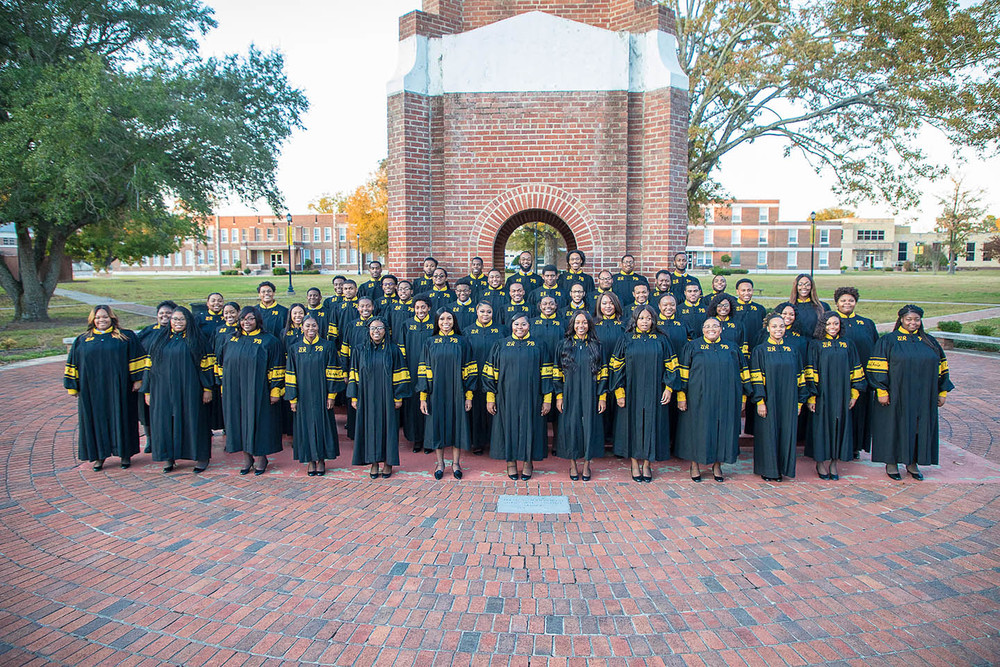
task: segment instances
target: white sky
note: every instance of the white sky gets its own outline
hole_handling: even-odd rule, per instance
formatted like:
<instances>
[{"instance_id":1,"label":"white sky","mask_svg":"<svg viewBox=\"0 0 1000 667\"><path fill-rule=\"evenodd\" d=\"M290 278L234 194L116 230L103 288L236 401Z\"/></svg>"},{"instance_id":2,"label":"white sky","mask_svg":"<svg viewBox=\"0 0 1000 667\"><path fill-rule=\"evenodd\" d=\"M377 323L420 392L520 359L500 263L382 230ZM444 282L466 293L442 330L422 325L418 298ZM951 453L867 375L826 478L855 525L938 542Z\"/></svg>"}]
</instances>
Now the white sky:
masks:
<instances>
[{"instance_id":1,"label":"white sky","mask_svg":"<svg viewBox=\"0 0 1000 667\"><path fill-rule=\"evenodd\" d=\"M265 50L276 48L284 54L287 73L293 85L304 90L310 102L310 110L304 118L305 130L296 132L286 145L280 159L278 181L289 211L306 214L308 202L322 194L350 190L360 185L387 153L386 120L386 83L395 70L398 39L398 17L421 6L420 0L284 0L278 6L271 0L205 0L214 8L219 27L203 39L203 56L245 51L250 42ZM741 199L779 199L782 220L804 220L811 211L839 205L830 189L833 179L829 174L816 175L801 156L783 157L780 140L764 139L728 154L717 176L732 196ZM896 217L899 222L912 221L919 230L930 229L938 207L934 196L947 190L945 183L923 183L925 195L921 209L894 213L888 206L875 204L856 207L860 215L870 217ZM969 185L987 190L986 201L994 213L1000 213L1000 191L988 192L1000 172L1000 157L986 162L973 161L962 170ZM271 213L262 204L258 210L236 201L217 210L219 214ZM939 160L948 160L951 152L945 142L927 137Z\"/></svg>"}]
</instances>

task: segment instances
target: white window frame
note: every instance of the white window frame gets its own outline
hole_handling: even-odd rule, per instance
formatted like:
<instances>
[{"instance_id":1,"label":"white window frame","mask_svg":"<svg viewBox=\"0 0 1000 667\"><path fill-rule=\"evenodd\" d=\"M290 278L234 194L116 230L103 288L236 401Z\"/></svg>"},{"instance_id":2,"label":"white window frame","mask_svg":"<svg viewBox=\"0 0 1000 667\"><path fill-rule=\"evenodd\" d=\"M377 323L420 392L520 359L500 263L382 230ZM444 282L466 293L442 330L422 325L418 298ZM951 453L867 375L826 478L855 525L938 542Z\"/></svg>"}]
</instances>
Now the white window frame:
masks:
<instances>
[{"instance_id":1,"label":"white window frame","mask_svg":"<svg viewBox=\"0 0 1000 667\"><path fill-rule=\"evenodd\" d=\"M163 266L168 267L172 266L173 254L171 253L172 254L168 254L163 257Z\"/></svg>"},{"instance_id":2,"label":"white window frame","mask_svg":"<svg viewBox=\"0 0 1000 667\"><path fill-rule=\"evenodd\" d=\"M229 239L228 228L220 228L219 233L219 237L220 243L228 243Z\"/></svg>"},{"instance_id":3,"label":"white window frame","mask_svg":"<svg viewBox=\"0 0 1000 667\"><path fill-rule=\"evenodd\" d=\"M332 240L332 228L327 226L323 228L324 232L324 242L328 242Z\"/></svg>"},{"instance_id":4,"label":"white window frame","mask_svg":"<svg viewBox=\"0 0 1000 667\"><path fill-rule=\"evenodd\" d=\"M767 251L758 251L757 256L757 266L765 268L767 267Z\"/></svg>"},{"instance_id":5,"label":"white window frame","mask_svg":"<svg viewBox=\"0 0 1000 667\"><path fill-rule=\"evenodd\" d=\"M347 231L346 227L340 226L342 227L338 227L338 238L341 243L345 243L347 238Z\"/></svg>"},{"instance_id":6,"label":"white window frame","mask_svg":"<svg viewBox=\"0 0 1000 667\"><path fill-rule=\"evenodd\" d=\"M759 207L759 220L760 224L767 224L770 222L769 217L769 207Z\"/></svg>"},{"instance_id":7,"label":"white window frame","mask_svg":"<svg viewBox=\"0 0 1000 667\"><path fill-rule=\"evenodd\" d=\"M333 265L332 257L333 259L333 252L331 248L326 248L324 253L325 257L325 265Z\"/></svg>"},{"instance_id":8,"label":"white window frame","mask_svg":"<svg viewBox=\"0 0 1000 667\"><path fill-rule=\"evenodd\" d=\"M340 265L345 265L347 262L347 250L344 246L339 249L339 261Z\"/></svg>"},{"instance_id":9,"label":"white window frame","mask_svg":"<svg viewBox=\"0 0 1000 667\"><path fill-rule=\"evenodd\" d=\"M194 266L194 255L193 251L189 250L184 250L184 256L185 262L183 263L187 266Z\"/></svg>"},{"instance_id":10,"label":"white window frame","mask_svg":"<svg viewBox=\"0 0 1000 667\"><path fill-rule=\"evenodd\" d=\"M828 246L830 243L830 229L820 229L820 245Z\"/></svg>"},{"instance_id":11,"label":"white window frame","mask_svg":"<svg viewBox=\"0 0 1000 667\"><path fill-rule=\"evenodd\" d=\"M765 229L759 229L758 232L758 246L768 246L768 231Z\"/></svg>"},{"instance_id":12,"label":"white window frame","mask_svg":"<svg viewBox=\"0 0 1000 667\"><path fill-rule=\"evenodd\" d=\"M214 249L210 248L207 251L207 264L211 265L215 265L215 253Z\"/></svg>"},{"instance_id":13,"label":"white window frame","mask_svg":"<svg viewBox=\"0 0 1000 667\"><path fill-rule=\"evenodd\" d=\"M741 244L742 234L742 230L735 228L731 230L731 245L737 246Z\"/></svg>"},{"instance_id":14,"label":"white window frame","mask_svg":"<svg viewBox=\"0 0 1000 667\"><path fill-rule=\"evenodd\" d=\"M221 266L230 266L230 253L228 249L221 249L220 253L221 261Z\"/></svg>"},{"instance_id":15,"label":"white window frame","mask_svg":"<svg viewBox=\"0 0 1000 667\"><path fill-rule=\"evenodd\" d=\"M318 227L313 227L312 242L317 243L321 241L321 229Z\"/></svg>"},{"instance_id":16,"label":"white window frame","mask_svg":"<svg viewBox=\"0 0 1000 667\"><path fill-rule=\"evenodd\" d=\"M704 231L704 245L709 246L714 245L714 230L707 227Z\"/></svg>"},{"instance_id":17,"label":"white window frame","mask_svg":"<svg viewBox=\"0 0 1000 667\"><path fill-rule=\"evenodd\" d=\"M787 253L786 267L789 269L793 269L798 268L797 265L798 250L788 250Z\"/></svg>"},{"instance_id":18,"label":"white window frame","mask_svg":"<svg viewBox=\"0 0 1000 667\"><path fill-rule=\"evenodd\" d=\"M819 252L819 268L829 268L829 251L824 250Z\"/></svg>"},{"instance_id":19,"label":"white window frame","mask_svg":"<svg viewBox=\"0 0 1000 667\"><path fill-rule=\"evenodd\" d=\"M790 228L788 231L788 246L797 246L799 242L798 239L799 233L798 235L799 230L795 228Z\"/></svg>"}]
</instances>

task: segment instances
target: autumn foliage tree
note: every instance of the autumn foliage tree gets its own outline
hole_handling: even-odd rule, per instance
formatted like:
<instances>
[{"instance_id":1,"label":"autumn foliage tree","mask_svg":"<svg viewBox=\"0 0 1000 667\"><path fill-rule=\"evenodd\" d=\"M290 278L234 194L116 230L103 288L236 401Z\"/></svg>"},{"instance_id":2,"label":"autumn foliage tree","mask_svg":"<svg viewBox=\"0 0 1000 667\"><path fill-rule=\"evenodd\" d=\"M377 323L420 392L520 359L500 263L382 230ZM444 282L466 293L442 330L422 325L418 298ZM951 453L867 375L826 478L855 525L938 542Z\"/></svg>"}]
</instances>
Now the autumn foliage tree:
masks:
<instances>
[{"instance_id":1,"label":"autumn foliage tree","mask_svg":"<svg viewBox=\"0 0 1000 667\"><path fill-rule=\"evenodd\" d=\"M855 211L849 209L833 207L828 207L816 212L816 221L840 220L853 217L856 215Z\"/></svg>"}]
</instances>

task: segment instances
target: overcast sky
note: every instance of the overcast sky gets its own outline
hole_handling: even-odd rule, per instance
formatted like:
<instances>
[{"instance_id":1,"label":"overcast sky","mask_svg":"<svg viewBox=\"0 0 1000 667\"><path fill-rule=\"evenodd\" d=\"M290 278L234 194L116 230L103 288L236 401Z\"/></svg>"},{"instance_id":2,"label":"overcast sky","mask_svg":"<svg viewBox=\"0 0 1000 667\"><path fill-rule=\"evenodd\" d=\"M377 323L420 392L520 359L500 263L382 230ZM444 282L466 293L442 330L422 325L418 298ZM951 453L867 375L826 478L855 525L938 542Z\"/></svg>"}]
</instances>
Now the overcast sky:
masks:
<instances>
[{"instance_id":1,"label":"overcast sky","mask_svg":"<svg viewBox=\"0 0 1000 667\"><path fill-rule=\"evenodd\" d=\"M285 55L286 70L293 85L304 90L312 106L304 119L306 129L295 133L280 157L278 181L290 212L307 213L307 203L323 193L350 190L361 184L387 153L386 124L386 83L397 67L398 17L421 6L420 0L284 0L278 5L269 0L205 0L214 10L219 26L203 40L203 55L244 52L251 42L263 49L277 48ZM832 176L815 174L800 156L782 157L782 145L777 139L764 139L727 155L717 176L733 197L744 199L780 199L782 220L804 220L810 211L839 205L830 188ZM938 207L934 196L945 191L946 183L928 183L923 185L927 194L920 210L903 211L894 216L900 221L913 220L920 229L931 227ZM964 169L967 183L987 189L1000 173L1000 158L986 163L976 161ZM259 209L236 202L218 209L219 214L270 213L263 205ZM862 205L856 209L865 217L894 217L893 210L881 205ZM951 154L945 142L928 136L928 144L946 161ZM986 196L994 213L1000 212L1000 188Z\"/></svg>"}]
</instances>

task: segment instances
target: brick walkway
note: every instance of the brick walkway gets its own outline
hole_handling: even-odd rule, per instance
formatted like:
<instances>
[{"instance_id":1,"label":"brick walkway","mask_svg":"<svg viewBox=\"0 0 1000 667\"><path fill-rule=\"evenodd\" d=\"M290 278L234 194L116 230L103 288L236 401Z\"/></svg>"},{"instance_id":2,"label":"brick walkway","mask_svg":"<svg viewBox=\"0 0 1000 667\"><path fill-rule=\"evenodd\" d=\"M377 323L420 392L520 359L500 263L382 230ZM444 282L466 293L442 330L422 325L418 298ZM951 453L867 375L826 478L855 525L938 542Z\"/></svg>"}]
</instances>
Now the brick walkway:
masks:
<instances>
[{"instance_id":1,"label":"brick walkway","mask_svg":"<svg viewBox=\"0 0 1000 667\"><path fill-rule=\"evenodd\" d=\"M871 463L852 463L853 479L820 483L805 460L796 480L772 486L740 469L724 484L691 484L678 460L659 467L654 484L635 485L615 458L602 462L592 482L569 482L563 461L548 459L531 482L509 482L497 463L469 456L465 481L431 480L429 456L405 453L399 475L373 483L358 469L341 468L324 478L308 478L284 455L263 478L237 476L217 437L214 464L201 478L187 468L166 476L142 454L127 472L110 464L99 474L74 460L75 405L60 388L59 363L0 372L0 452L4 465L0 510L0 664L146 665L373 664L751 664L955 665L996 663L1000 655L999 522L1000 518L1000 408L988 387L1000 387L1000 358L954 353L949 358L957 387L944 411L942 468L929 467L927 482L891 482ZM497 514L496 499L505 494L569 496L570 515Z\"/></svg>"}]
</instances>

